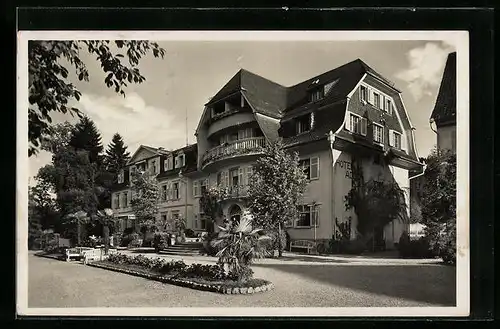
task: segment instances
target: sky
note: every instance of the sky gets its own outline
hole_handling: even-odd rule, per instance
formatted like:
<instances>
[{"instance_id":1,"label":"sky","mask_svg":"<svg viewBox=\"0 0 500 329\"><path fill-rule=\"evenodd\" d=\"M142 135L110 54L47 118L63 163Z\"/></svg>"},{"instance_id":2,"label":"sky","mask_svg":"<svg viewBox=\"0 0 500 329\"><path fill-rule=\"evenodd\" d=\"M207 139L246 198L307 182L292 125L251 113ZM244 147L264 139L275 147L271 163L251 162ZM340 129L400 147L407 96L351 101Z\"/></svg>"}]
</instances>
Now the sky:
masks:
<instances>
[{"instance_id":1,"label":"sky","mask_svg":"<svg viewBox=\"0 0 500 329\"><path fill-rule=\"evenodd\" d=\"M119 132L132 155L141 144L168 149L175 149L195 142L194 133L206 102L222 88L239 69L243 68L283 85L290 86L359 58L395 84L402 92L403 100L412 122L416 129L415 134L418 156L426 157L437 141L429 125L429 118L435 103L447 56L456 49L447 42L437 40L429 41L400 41L195 41L163 41L157 42L167 51L164 59L155 58L151 55L144 57L140 63L139 68L146 81L141 84L129 84L124 97L107 88L104 83L105 76L96 60L82 51L81 57L88 67L90 82L80 82L73 73L68 79L83 93L80 102L74 100L72 104L93 120L101 133L103 145L107 147L114 133ZM38 156L29 158L30 185L40 166L50 163L51 154L43 151ZM54 113L53 123L68 121L74 123L78 120L67 114Z\"/></svg>"}]
</instances>

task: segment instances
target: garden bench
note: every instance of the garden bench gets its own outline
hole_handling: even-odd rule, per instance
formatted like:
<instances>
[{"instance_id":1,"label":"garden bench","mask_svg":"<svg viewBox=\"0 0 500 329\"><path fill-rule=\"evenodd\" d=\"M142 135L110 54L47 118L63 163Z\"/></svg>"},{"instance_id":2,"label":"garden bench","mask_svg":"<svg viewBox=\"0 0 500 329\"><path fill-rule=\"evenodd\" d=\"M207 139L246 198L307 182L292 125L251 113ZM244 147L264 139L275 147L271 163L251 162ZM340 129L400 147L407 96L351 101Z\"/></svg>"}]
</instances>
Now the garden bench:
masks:
<instances>
[{"instance_id":1,"label":"garden bench","mask_svg":"<svg viewBox=\"0 0 500 329\"><path fill-rule=\"evenodd\" d=\"M306 249L308 254L310 253L310 251L316 247L314 242L307 240L295 240L290 242L290 251L292 251L292 248L297 248Z\"/></svg>"},{"instance_id":2,"label":"garden bench","mask_svg":"<svg viewBox=\"0 0 500 329\"><path fill-rule=\"evenodd\" d=\"M83 251L92 249L93 248L83 247L73 247L75 248L70 248L66 249L66 261L69 262L71 258L82 258L83 254Z\"/></svg>"},{"instance_id":3,"label":"garden bench","mask_svg":"<svg viewBox=\"0 0 500 329\"><path fill-rule=\"evenodd\" d=\"M87 264L91 261L102 260L107 256L105 255L104 254L104 248L98 248L94 249L86 250L82 251L83 264ZM108 255L117 253L117 249L109 249L108 251Z\"/></svg>"}]
</instances>

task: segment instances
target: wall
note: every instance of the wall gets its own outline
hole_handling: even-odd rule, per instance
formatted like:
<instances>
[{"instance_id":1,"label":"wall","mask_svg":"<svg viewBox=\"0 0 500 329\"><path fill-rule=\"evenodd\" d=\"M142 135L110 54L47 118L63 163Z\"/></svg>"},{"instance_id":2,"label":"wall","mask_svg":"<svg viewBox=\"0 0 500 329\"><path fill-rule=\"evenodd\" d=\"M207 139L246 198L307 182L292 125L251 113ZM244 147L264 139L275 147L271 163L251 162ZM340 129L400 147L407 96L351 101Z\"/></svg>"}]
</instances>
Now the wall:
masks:
<instances>
[{"instance_id":1,"label":"wall","mask_svg":"<svg viewBox=\"0 0 500 329\"><path fill-rule=\"evenodd\" d=\"M256 121L253 113L249 112L244 112L242 113L236 113L223 118L217 120L212 123L208 129L208 137L214 133L226 128L231 127L245 123Z\"/></svg>"},{"instance_id":2,"label":"wall","mask_svg":"<svg viewBox=\"0 0 500 329\"><path fill-rule=\"evenodd\" d=\"M438 149L448 149L453 151L456 152L456 127L457 126L453 125L452 126L448 126L440 127L437 129L437 145Z\"/></svg>"},{"instance_id":3,"label":"wall","mask_svg":"<svg viewBox=\"0 0 500 329\"><path fill-rule=\"evenodd\" d=\"M328 149L324 145L321 147L316 147L308 145L298 149L300 159L315 157L319 157L319 178L309 182L306 188L303 198L303 204L310 204L315 202L319 208L319 224L316 228L316 239L330 239L333 231L331 211L332 213L332 187L331 156ZM287 229L291 239L314 239L314 227L308 228L290 228Z\"/></svg>"}]
</instances>

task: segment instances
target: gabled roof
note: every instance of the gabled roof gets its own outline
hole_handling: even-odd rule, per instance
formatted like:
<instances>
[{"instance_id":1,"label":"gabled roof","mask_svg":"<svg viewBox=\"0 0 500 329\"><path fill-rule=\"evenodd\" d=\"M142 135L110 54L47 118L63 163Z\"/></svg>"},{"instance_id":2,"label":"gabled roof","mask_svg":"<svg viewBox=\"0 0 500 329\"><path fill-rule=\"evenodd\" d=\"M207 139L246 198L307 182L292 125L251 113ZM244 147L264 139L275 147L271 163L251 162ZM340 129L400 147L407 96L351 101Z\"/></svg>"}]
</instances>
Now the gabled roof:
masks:
<instances>
[{"instance_id":1,"label":"gabled roof","mask_svg":"<svg viewBox=\"0 0 500 329\"><path fill-rule=\"evenodd\" d=\"M448 122L452 123L456 122L456 52L454 52L449 54L445 66L441 83L436 101L435 106L431 115L431 119L434 119L437 125Z\"/></svg>"},{"instance_id":2,"label":"gabled roof","mask_svg":"<svg viewBox=\"0 0 500 329\"><path fill-rule=\"evenodd\" d=\"M286 106L286 87L244 69L240 69L226 84L206 105L207 106L219 101L228 96L237 92L242 92L254 111L274 118L278 118L281 116L281 112Z\"/></svg>"},{"instance_id":3,"label":"gabled roof","mask_svg":"<svg viewBox=\"0 0 500 329\"><path fill-rule=\"evenodd\" d=\"M161 148L157 148L145 145L140 145L131 157L129 161L128 160L127 165L131 164L135 161L133 161L137 154L142 150L146 150L153 154L154 155L166 154L170 153L170 152L160 147Z\"/></svg>"}]
</instances>

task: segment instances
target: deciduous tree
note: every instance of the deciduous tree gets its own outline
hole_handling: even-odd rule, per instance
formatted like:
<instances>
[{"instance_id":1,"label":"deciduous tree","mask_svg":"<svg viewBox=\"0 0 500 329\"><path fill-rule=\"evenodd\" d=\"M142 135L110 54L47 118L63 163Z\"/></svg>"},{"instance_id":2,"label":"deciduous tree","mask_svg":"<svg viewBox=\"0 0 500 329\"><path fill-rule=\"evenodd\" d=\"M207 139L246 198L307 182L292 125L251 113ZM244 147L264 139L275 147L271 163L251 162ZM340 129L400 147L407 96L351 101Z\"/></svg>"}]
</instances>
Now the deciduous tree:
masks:
<instances>
[{"instance_id":1,"label":"deciduous tree","mask_svg":"<svg viewBox=\"0 0 500 329\"><path fill-rule=\"evenodd\" d=\"M285 222L296 219L298 215L298 207L304 192L307 185L306 177L299 163L299 158L296 152L291 153L284 150L281 140L276 142L266 146L263 156L256 161L250 181L249 191L250 209L254 217L254 224L258 227L273 231L278 233L278 238L282 235L281 231ZM279 256L281 256L284 246L279 238Z\"/></svg>"},{"instance_id":2,"label":"deciduous tree","mask_svg":"<svg viewBox=\"0 0 500 329\"><path fill-rule=\"evenodd\" d=\"M159 185L154 175L147 171L143 172L136 171L132 175L132 179L133 183L132 190L131 206L134 213L139 224L140 225L148 230L152 228L156 229L157 223L156 216L158 212L158 207L160 195Z\"/></svg>"},{"instance_id":3,"label":"deciduous tree","mask_svg":"<svg viewBox=\"0 0 500 329\"><path fill-rule=\"evenodd\" d=\"M44 135L50 135L50 130L53 112L58 112L81 116L81 111L77 108L69 105L71 100L79 101L81 93L70 80L70 70L74 71L78 80L88 82L90 78L87 67L81 56L82 51L86 51L98 61L102 69L106 74L104 81L105 85L121 95L125 95L125 89L129 83L142 83L145 79L138 67L139 63L143 56L152 53L154 57L164 57L165 50L156 43L144 40L117 40L113 41L105 40L69 41L45 40L37 41L31 40L28 44L28 77L29 97L28 118L29 156L36 154L40 145L40 138Z\"/></svg>"},{"instance_id":4,"label":"deciduous tree","mask_svg":"<svg viewBox=\"0 0 500 329\"><path fill-rule=\"evenodd\" d=\"M442 257L445 262L454 263L456 259L456 154L448 150L439 150L435 149L429 156L426 161L427 165L424 175L424 180L422 198L422 222L426 227L426 234L433 249Z\"/></svg>"}]
</instances>

